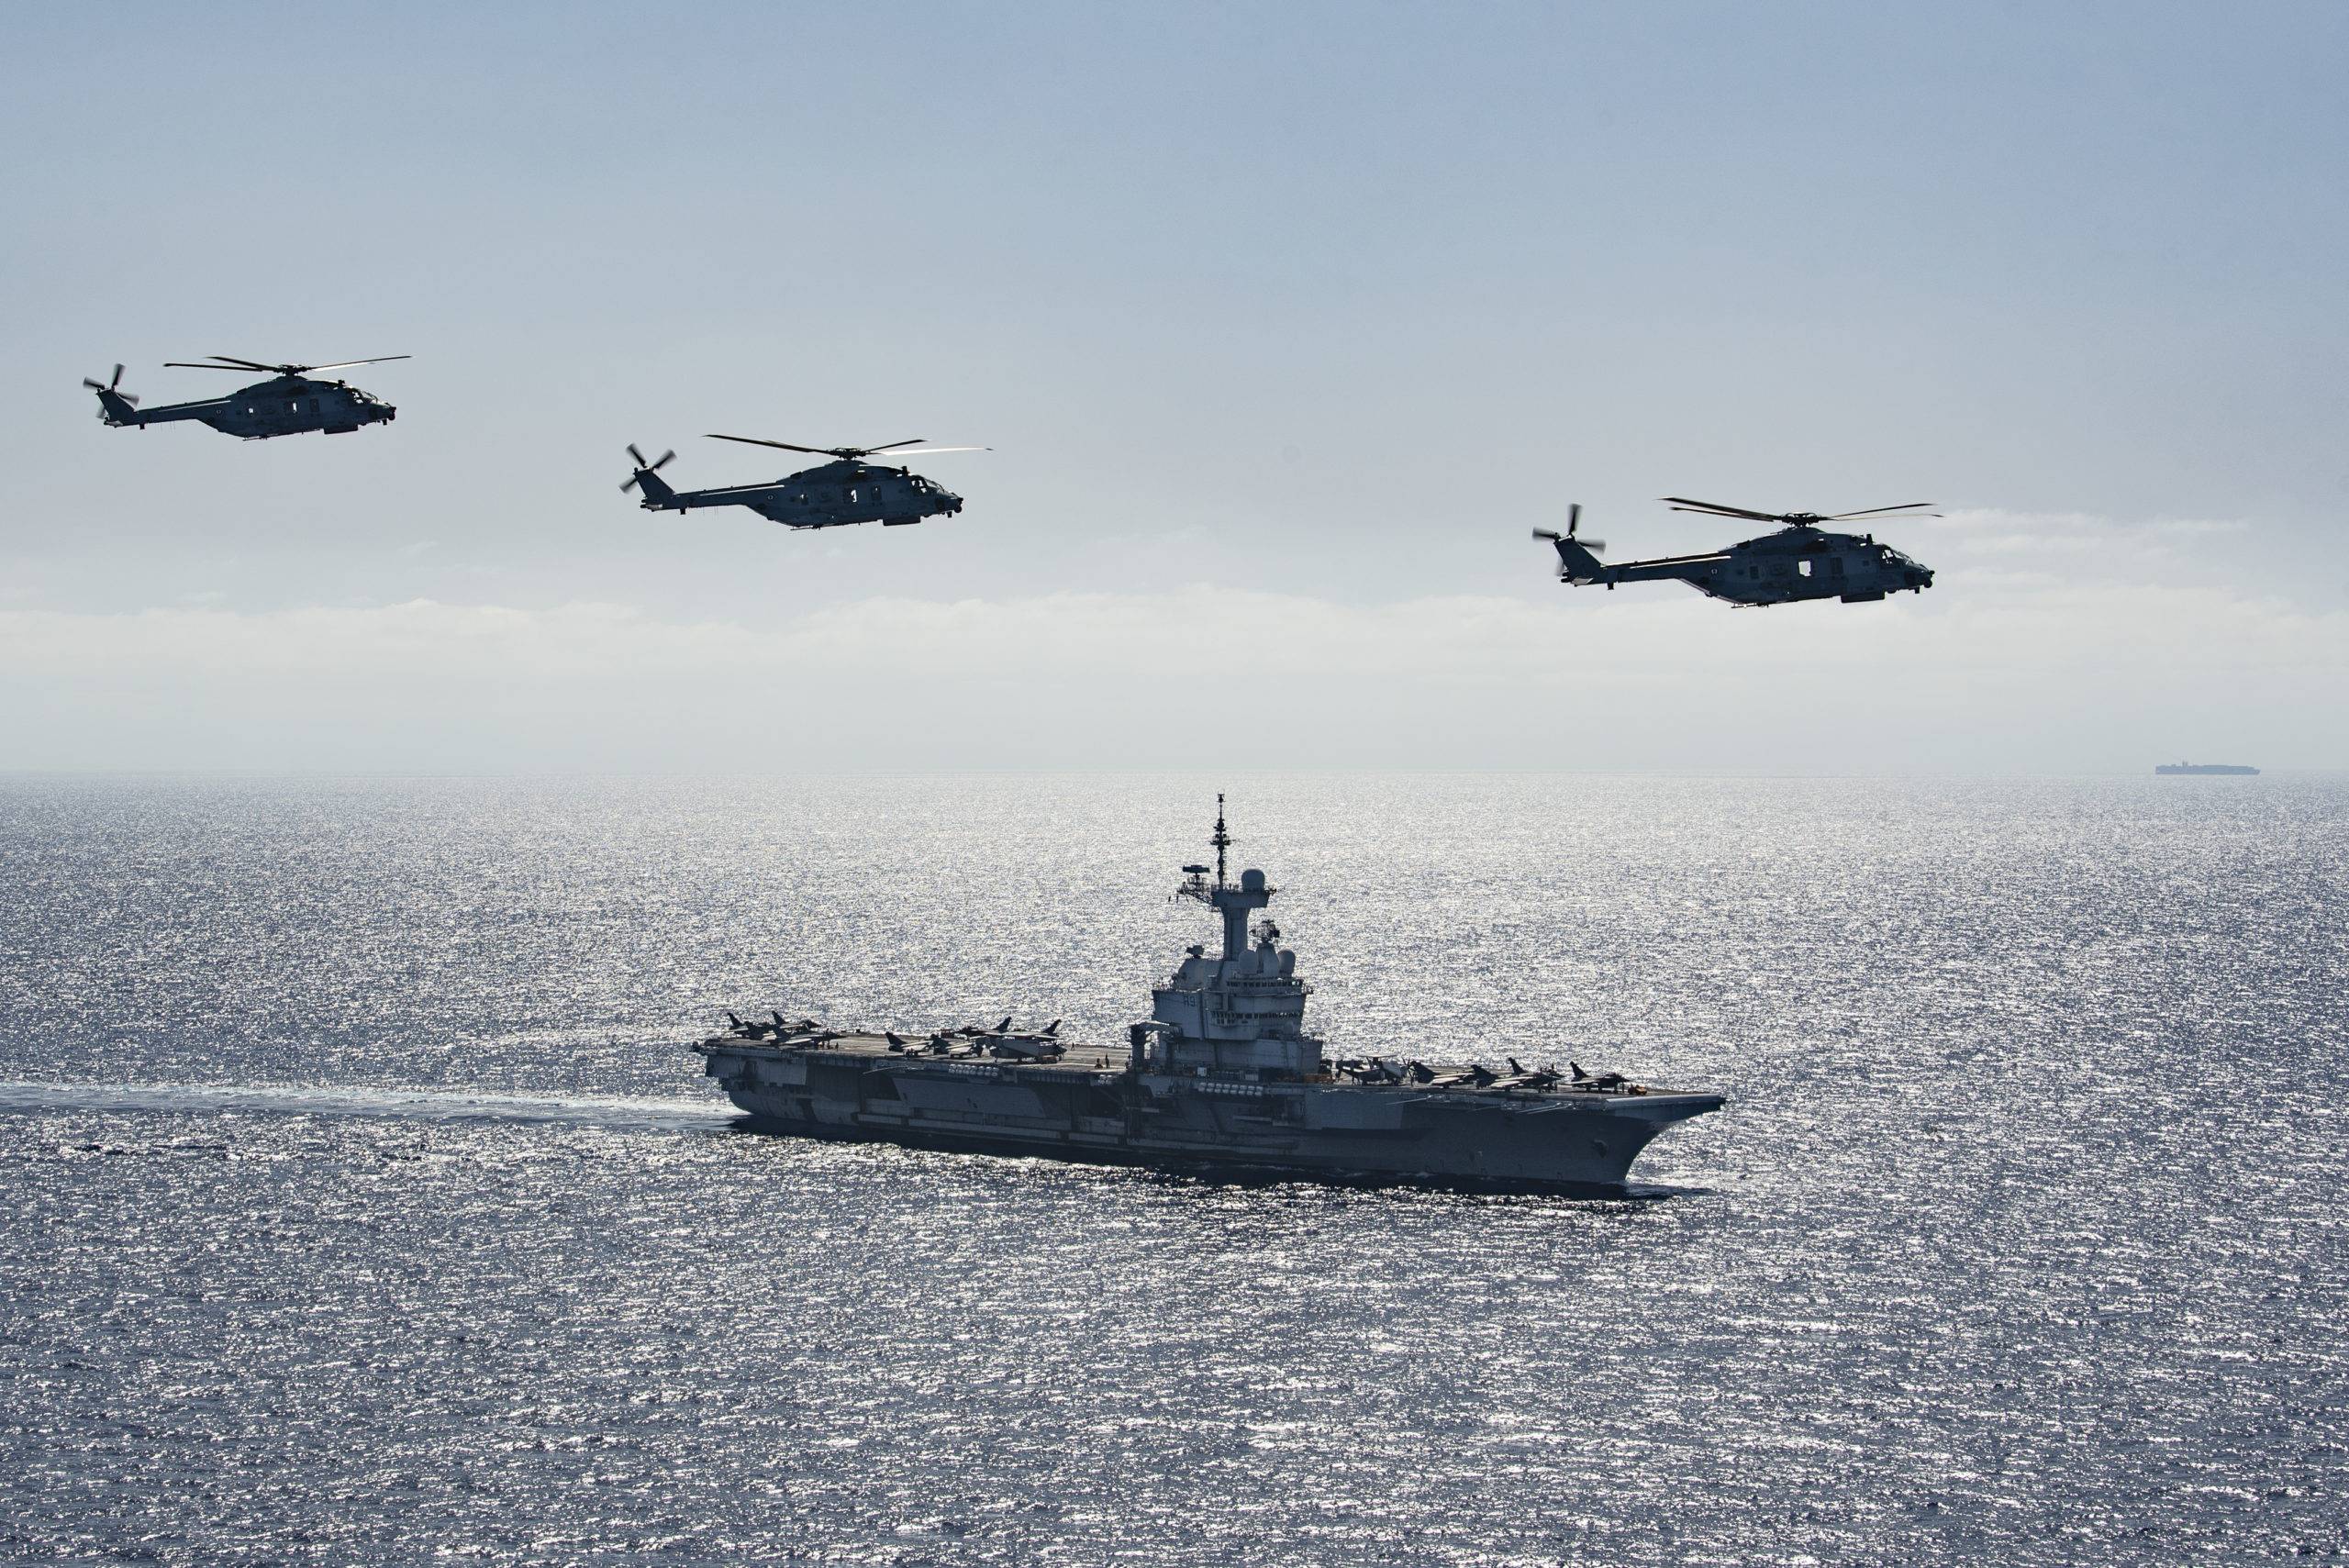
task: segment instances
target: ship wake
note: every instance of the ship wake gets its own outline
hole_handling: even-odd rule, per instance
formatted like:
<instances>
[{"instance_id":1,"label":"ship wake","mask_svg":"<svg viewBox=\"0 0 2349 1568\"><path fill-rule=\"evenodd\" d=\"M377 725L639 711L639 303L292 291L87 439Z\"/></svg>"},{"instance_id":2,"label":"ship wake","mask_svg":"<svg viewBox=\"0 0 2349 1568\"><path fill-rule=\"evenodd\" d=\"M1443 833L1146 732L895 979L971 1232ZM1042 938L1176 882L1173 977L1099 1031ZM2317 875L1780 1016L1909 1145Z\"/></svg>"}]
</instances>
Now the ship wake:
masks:
<instances>
[{"instance_id":1,"label":"ship wake","mask_svg":"<svg viewBox=\"0 0 2349 1568\"><path fill-rule=\"evenodd\" d=\"M579 1126L629 1132L689 1133L725 1131L735 1120L729 1106L651 1098L531 1095L450 1089L328 1088L269 1085L0 1082L0 1114L77 1112L347 1117L406 1121Z\"/></svg>"}]
</instances>

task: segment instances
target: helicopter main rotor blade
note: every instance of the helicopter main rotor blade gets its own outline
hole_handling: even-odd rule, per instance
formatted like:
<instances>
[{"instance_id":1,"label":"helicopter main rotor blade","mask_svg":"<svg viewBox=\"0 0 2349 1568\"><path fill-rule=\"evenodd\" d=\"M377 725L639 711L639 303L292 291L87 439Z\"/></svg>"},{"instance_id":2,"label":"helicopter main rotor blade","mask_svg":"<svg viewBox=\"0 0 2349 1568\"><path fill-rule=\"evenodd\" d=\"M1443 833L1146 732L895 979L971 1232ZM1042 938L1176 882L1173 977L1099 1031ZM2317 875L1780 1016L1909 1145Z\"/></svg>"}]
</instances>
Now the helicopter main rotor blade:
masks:
<instances>
[{"instance_id":1,"label":"helicopter main rotor blade","mask_svg":"<svg viewBox=\"0 0 2349 1568\"><path fill-rule=\"evenodd\" d=\"M835 456L839 451L834 449L819 449L774 440L754 438L747 438L706 432L707 439L716 439L749 444L753 444L818 455Z\"/></svg>"},{"instance_id":2,"label":"helicopter main rotor blade","mask_svg":"<svg viewBox=\"0 0 2349 1568\"><path fill-rule=\"evenodd\" d=\"M877 453L885 450L891 455L899 457L941 453L991 450L991 447L978 446L942 446L939 447L918 447L907 449L865 449L871 452Z\"/></svg>"},{"instance_id":3,"label":"helicopter main rotor blade","mask_svg":"<svg viewBox=\"0 0 2349 1568\"><path fill-rule=\"evenodd\" d=\"M322 371L408 359L414 357L404 354L298 367L303 372Z\"/></svg>"},{"instance_id":4,"label":"helicopter main rotor blade","mask_svg":"<svg viewBox=\"0 0 2349 1568\"><path fill-rule=\"evenodd\" d=\"M1783 515L1765 513L1755 510L1693 500L1686 497L1663 497L1665 502L1674 504L1674 509L1699 511L1764 521L1779 521Z\"/></svg>"},{"instance_id":5,"label":"helicopter main rotor blade","mask_svg":"<svg viewBox=\"0 0 2349 1568\"><path fill-rule=\"evenodd\" d=\"M247 374L257 373L269 374L279 373L279 367L225 363L178 361L164 361L164 368L194 368L227 371Z\"/></svg>"},{"instance_id":6,"label":"helicopter main rotor blade","mask_svg":"<svg viewBox=\"0 0 2349 1568\"><path fill-rule=\"evenodd\" d=\"M920 441L923 438L910 438L883 445L856 448L834 449L841 451L852 451L862 454L866 454L895 450L903 448L912 447Z\"/></svg>"},{"instance_id":7,"label":"helicopter main rotor blade","mask_svg":"<svg viewBox=\"0 0 2349 1568\"><path fill-rule=\"evenodd\" d=\"M281 370L282 366L252 361L239 357L216 354L206 357L212 360L225 361L229 365L256 370L269 371Z\"/></svg>"},{"instance_id":8,"label":"helicopter main rotor blade","mask_svg":"<svg viewBox=\"0 0 2349 1568\"><path fill-rule=\"evenodd\" d=\"M1831 515L1821 520L1842 520L1875 515L1909 510L1935 505L1932 503L1910 503L1898 506L1873 508Z\"/></svg>"}]
</instances>

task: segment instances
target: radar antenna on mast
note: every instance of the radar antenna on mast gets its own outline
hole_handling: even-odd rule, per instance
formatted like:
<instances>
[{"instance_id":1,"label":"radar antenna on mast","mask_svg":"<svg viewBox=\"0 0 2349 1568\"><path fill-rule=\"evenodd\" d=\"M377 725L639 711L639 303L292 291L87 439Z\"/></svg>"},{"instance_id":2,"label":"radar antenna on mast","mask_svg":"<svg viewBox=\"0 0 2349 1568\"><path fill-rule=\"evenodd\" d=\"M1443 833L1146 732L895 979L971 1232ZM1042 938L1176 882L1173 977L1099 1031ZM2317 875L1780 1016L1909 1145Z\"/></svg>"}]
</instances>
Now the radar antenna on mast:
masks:
<instances>
[{"instance_id":1,"label":"radar antenna on mast","mask_svg":"<svg viewBox=\"0 0 2349 1568\"><path fill-rule=\"evenodd\" d=\"M1218 793L1218 817L1211 842L1217 852L1216 886L1221 888L1227 884L1226 853L1233 841L1228 832L1225 818L1225 797L1222 792Z\"/></svg>"}]
</instances>

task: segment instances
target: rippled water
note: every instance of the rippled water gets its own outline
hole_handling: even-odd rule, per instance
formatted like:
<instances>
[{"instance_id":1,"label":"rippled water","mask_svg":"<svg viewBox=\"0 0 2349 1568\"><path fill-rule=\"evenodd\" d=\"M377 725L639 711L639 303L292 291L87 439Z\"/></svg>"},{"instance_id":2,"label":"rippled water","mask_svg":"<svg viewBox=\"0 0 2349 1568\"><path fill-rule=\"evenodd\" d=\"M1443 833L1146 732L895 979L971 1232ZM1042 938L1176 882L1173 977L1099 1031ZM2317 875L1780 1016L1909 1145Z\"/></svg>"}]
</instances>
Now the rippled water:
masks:
<instances>
[{"instance_id":1,"label":"rippled water","mask_svg":"<svg viewBox=\"0 0 2349 1568\"><path fill-rule=\"evenodd\" d=\"M1544 1563L2246 1562L2349 1554L2349 1351L2343 1342L2349 781L2320 779L1925 782L1251 775L1230 780L1242 862L1269 869L1323 1029L1349 1052L1432 1028L1474 1053L1564 1055L1731 1096L1728 1111L1668 1134L1637 1170L1677 1195L1623 1204L1197 1182L1145 1173L772 1140L737 1133L684 1046L723 1007L772 1003L852 1022L1043 1019L1108 1039L1204 922L1164 895L1204 833L1214 782L1183 778L844 778L769 783L0 783L0 1394L7 1561L275 1562Z\"/></svg>"}]
</instances>

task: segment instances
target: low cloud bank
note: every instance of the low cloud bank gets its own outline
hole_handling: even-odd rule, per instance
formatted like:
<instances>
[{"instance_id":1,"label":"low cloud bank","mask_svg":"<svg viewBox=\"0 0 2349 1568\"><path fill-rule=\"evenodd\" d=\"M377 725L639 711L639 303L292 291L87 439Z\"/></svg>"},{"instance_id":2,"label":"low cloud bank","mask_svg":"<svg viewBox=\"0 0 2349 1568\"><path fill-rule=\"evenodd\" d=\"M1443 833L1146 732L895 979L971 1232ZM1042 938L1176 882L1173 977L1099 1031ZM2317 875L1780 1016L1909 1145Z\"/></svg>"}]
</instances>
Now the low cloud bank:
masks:
<instances>
[{"instance_id":1,"label":"low cloud bank","mask_svg":"<svg viewBox=\"0 0 2349 1568\"><path fill-rule=\"evenodd\" d=\"M1050 595L1003 601L877 600L706 620L656 620L622 605L584 603L540 609L434 602L266 613L183 607L114 614L0 611L0 766L50 769L600 770L667 772L923 767L1576 767L1822 771L2132 771L2180 753L2288 766L2349 765L2336 715L2349 708L2349 614L2311 612L2211 586L1998 582L1985 571L1954 604L1943 590L1881 604L1738 610L1684 593L1560 591L1552 601L1440 596L1377 606L1205 587L1158 595Z\"/></svg>"}]
</instances>

